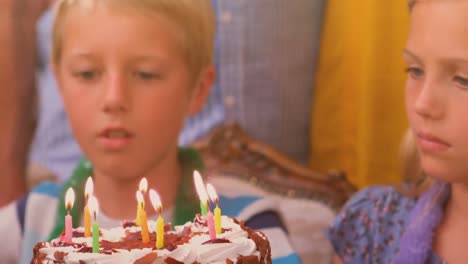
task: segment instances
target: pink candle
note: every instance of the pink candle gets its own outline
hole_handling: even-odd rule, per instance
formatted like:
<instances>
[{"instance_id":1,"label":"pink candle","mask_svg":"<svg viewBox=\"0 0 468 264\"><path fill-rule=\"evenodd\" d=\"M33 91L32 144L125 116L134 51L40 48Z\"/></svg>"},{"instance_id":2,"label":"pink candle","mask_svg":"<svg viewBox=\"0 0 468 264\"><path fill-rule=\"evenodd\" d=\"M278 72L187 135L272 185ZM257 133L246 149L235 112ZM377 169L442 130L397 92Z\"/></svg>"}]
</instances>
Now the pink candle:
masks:
<instances>
[{"instance_id":1,"label":"pink candle","mask_svg":"<svg viewBox=\"0 0 468 264\"><path fill-rule=\"evenodd\" d=\"M64 242L67 243L71 244L72 243L72 239L73 233L72 218L70 214L70 210L72 209L74 203L75 197L75 196L74 192L72 188L69 188L66 193L65 200L65 206L68 211L68 213L65 217L65 227Z\"/></svg>"},{"instance_id":2,"label":"pink candle","mask_svg":"<svg viewBox=\"0 0 468 264\"><path fill-rule=\"evenodd\" d=\"M70 244L72 243L72 234L73 230L72 225L72 218L69 212L68 213L65 218L65 233L64 242Z\"/></svg>"},{"instance_id":3,"label":"pink candle","mask_svg":"<svg viewBox=\"0 0 468 264\"><path fill-rule=\"evenodd\" d=\"M211 211L211 209L207 214L207 216L206 217L209 230L210 239L212 240L216 239L216 235L214 219L213 215Z\"/></svg>"}]
</instances>

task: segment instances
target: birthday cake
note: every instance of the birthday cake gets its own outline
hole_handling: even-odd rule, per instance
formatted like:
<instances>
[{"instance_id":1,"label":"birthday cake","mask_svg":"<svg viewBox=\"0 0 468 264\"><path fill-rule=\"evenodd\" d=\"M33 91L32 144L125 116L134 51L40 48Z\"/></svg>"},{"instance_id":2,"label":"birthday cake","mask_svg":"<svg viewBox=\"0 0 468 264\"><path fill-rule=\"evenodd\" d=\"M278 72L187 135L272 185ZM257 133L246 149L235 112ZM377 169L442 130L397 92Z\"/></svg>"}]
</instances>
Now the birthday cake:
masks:
<instances>
[{"instance_id":1,"label":"birthday cake","mask_svg":"<svg viewBox=\"0 0 468 264\"><path fill-rule=\"evenodd\" d=\"M110 229L99 229L99 253L93 253L93 237L84 237L84 228L73 229L72 243L65 243L62 236L49 242L39 242L34 249L34 256L31 263L35 264L44 263L75 263L79 264L94 263L135 263L139 264L162 263L176 264L181 263L195 263L199 264L210 263L271 263L271 251L269 241L263 233L254 231L234 218L222 216L222 232L214 239L209 233L209 226L205 217L197 215L193 221L181 226L176 226L173 230L170 224L164 225L164 246L157 250L157 225L155 221L148 221L149 242L143 243L142 228L136 226L134 222L123 223L121 227Z\"/></svg>"}]
</instances>

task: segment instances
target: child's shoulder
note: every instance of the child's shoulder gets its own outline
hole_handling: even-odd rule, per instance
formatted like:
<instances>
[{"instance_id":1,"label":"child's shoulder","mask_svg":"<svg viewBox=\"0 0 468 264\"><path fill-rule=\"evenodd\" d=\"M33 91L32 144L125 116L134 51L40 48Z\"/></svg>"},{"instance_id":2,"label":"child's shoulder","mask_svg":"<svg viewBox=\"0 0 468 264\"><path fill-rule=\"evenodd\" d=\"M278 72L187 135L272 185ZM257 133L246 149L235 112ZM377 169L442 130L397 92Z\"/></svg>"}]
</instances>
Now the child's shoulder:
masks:
<instances>
[{"instance_id":1,"label":"child's shoulder","mask_svg":"<svg viewBox=\"0 0 468 264\"><path fill-rule=\"evenodd\" d=\"M336 253L346 262L372 263L379 262L379 258L386 259L391 259L397 248L396 245L406 225L406 221L407 217L415 203L415 198L404 195L393 187L369 187L355 194L345 205L337 217L327 234L334 247Z\"/></svg>"},{"instance_id":2,"label":"child's shoulder","mask_svg":"<svg viewBox=\"0 0 468 264\"><path fill-rule=\"evenodd\" d=\"M392 209L396 209L401 207L408 208L413 206L415 202L415 198L405 195L394 187L392 186L376 186L372 187L369 187L362 190L353 195L343 208L344 211L349 211L362 212L367 211L371 213L386 212L385 208L388 208L392 213Z\"/></svg>"}]
</instances>

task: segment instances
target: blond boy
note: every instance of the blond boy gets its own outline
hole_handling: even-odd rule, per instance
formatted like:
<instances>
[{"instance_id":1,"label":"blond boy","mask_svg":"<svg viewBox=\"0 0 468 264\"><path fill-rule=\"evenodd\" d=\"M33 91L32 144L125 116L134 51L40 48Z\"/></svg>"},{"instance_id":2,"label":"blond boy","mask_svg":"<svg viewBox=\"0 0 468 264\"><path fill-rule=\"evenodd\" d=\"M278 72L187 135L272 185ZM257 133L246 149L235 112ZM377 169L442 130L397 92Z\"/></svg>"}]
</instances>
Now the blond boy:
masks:
<instances>
[{"instance_id":1,"label":"blond boy","mask_svg":"<svg viewBox=\"0 0 468 264\"><path fill-rule=\"evenodd\" d=\"M78 198L72 212L75 227L81 225L81 214L83 206L83 185L88 176L94 176L95 192L101 208L98 221L104 229L117 225L121 220L135 218L135 192L141 179L146 176L150 187L158 190L164 203L166 217L178 224L191 220L196 212L198 203L192 186L191 175L194 169L202 169L203 165L197 153L189 149L179 149L177 145L178 135L187 116L197 113L201 109L213 83L214 71L212 63L214 26L213 14L209 0L66 0L57 2L57 12L53 32L52 60L54 72L74 134L88 160L81 162L68 182L60 186L50 183L40 186L19 202L0 209L0 218L12 220L0 223L0 233L8 235L10 240L0 247L0 258L5 261L26 263L30 261L34 244L39 241L57 237L62 231L65 212L63 192L73 186ZM273 206L260 196L224 195L221 190L221 201L225 203L224 214L239 216L257 228L269 227L263 231L271 235L270 240L283 241L272 251L277 263L298 263L298 259L290 247ZM148 211L149 216L155 215L155 211Z\"/></svg>"}]
</instances>

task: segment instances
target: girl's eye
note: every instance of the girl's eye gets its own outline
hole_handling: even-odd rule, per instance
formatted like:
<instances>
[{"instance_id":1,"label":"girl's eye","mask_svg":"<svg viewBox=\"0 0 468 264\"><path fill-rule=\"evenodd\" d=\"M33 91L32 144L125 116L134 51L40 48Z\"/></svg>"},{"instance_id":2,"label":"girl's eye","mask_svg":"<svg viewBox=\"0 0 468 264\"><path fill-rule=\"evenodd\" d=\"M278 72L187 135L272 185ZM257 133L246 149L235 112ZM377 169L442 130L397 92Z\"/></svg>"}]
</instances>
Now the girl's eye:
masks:
<instances>
[{"instance_id":1,"label":"girl's eye","mask_svg":"<svg viewBox=\"0 0 468 264\"><path fill-rule=\"evenodd\" d=\"M417 79L423 76L424 75L424 71L422 69L415 67L408 67L405 71L411 78L416 79Z\"/></svg>"},{"instance_id":2,"label":"girl's eye","mask_svg":"<svg viewBox=\"0 0 468 264\"><path fill-rule=\"evenodd\" d=\"M459 85L463 88L466 89L468 89L468 79L464 78L460 76L455 76L453 80Z\"/></svg>"}]
</instances>

